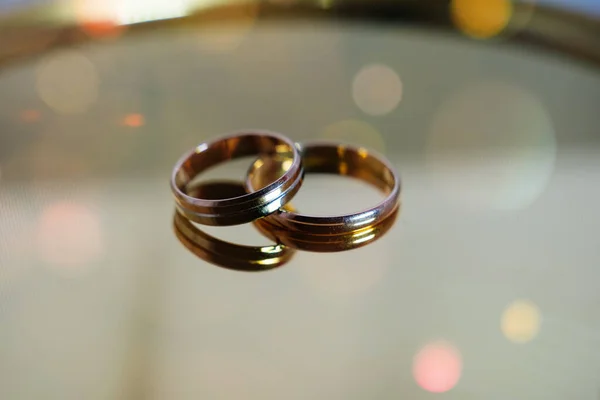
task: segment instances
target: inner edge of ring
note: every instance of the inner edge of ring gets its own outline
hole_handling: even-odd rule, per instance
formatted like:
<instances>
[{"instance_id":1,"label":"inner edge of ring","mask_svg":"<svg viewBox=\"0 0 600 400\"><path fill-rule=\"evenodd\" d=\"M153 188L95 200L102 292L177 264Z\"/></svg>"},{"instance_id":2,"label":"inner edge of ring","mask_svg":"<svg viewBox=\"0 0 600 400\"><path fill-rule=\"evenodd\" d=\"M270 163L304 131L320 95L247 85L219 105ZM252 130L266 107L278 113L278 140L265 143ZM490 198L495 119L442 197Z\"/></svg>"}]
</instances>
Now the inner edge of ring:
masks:
<instances>
[{"instance_id":1,"label":"inner edge of ring","mask_svg":"<svg viewBox=\"0 0 600 400\"><path fill-rule=\"evenodd\" d=\"M288 147L292 156L292 164L286 173L273 182L258 191L254 191L240 197L217 200L211 200L195 198L187 195L185 188L180 187L177 183L178 180L177 175L184 172L190 181L206 170L202 170L194 174L190 174L182 167L187 161L197 153L193 150L189 152L178 161L171 177L171 187L176 199L185 209L196 212L202 213L207 208L218 209L230 207L238 207L246 205L253 202L260 203L261 199L271 192L284 186L284 190L295 182L298 174L302 174L302 161L297 144L281 135L273 132L258 130L253 130L249 133L241 132L228 135L207 143L200 144L197 148L202 147L209 148L212 146L216 146L220 143L240 136L253 137L265 136L274 139ZM225 159L215 164L216 165L230 159ZM261 156L261 152L257 152L257 157ZM184 185L185 187L191 182L187 181ZM253 203L251 207L256 206Z\"/></svg>"},{"instance_id":2,"label":"inner edge of ring","mask_svg":"<svg viewBox=\"0 0 600 400\"><path fill-rule=\"evenodd\" d=\"M188 218L192 220L196 219L215 220L215 221L237 219L238 216L247 216L241 220L247 220L248 223L260 218L267 217L275 212L285 205L285 203L277 205L272 210L270 209L266 212L260 212L266 208L271 208L277 202L283 199L287 200L299 190L303 179L303 174L299 173L288 187L275 198L270 201L261 204L257 204L250 208L247 208L240 211L236 210L233 212L227 213L222 210L218 210L220 214L198 212L191 210L183 205L178 201L176 201L177 207L181 209L184 213L185 218Z\"/></svg>"}]
</instances>

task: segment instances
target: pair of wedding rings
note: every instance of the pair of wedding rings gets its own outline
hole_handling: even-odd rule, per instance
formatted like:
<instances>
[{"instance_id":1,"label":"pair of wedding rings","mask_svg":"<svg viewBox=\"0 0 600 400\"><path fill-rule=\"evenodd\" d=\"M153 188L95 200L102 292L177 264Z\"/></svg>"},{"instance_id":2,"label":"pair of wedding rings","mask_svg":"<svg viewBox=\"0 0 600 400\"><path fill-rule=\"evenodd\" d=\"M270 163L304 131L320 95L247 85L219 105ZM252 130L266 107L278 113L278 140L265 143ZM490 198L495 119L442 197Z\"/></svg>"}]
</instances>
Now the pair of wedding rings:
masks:
<instances>
[{"instance_id":1,"label":"pair of wedding rings","mask_svg":"<svg viewBox=\"0 0 600 400\"><path fill-rule=\"evenodd\" d=\"M186 247L207 261L232 269L261 270L277 267L288 261L296 250L327 252L350 250L370 243L382 236L394 224L399 208L400 181L393 168L383 157L363 148L336 143L322 142L298 144L283 135L266 131L236 132L201 144L183 156L175 165L171 179L171 187L176 203L174 225L177 236ZM367 182L385 193L385 199L373 207L347 215L313 216L298 213L289 202L301 187L305 173L326 173L350 176ZM263 235L277 243L272 246L255 247L238 245L215 238L200 230L196 224L215 226L232 226L252 222ZM215 165L248 155L257 157L248 170L245 182L223 181L203 183L195 178ZM322 199L326 199L327 194L323 192Z\"/></svg>"}]
</instances>

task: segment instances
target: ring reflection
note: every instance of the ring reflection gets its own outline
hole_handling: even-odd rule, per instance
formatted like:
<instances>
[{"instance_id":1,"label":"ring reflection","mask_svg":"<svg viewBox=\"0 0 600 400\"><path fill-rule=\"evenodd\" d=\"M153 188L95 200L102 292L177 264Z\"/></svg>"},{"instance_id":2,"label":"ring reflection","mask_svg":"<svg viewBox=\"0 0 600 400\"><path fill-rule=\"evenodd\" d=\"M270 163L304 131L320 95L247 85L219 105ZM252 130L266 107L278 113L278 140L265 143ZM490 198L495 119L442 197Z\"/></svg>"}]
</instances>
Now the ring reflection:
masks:
<instances>
[{"instance_id":1,"label":"ring reflection","mask_svg":"<svg viewBox=\"0 0 600 400\"><path fill-rule=\"evenodd\" d=\"M270 270L281 266L290 260L295 251L280 244L276 244L269 246L248 246L231 243L214 237L200 230L197 226L187 219L176 209L173 222L175 234L178 239L187 249L200 258L212 264L232 270L256 272ZM240 196L246 193L242 183L227 181L209 181L189 186L188 193L192 196L208 199L217 198L227 198Z\"/></svg>"},{"instance_id":2,"label":"ring reflection","mask_svg":"<svg viewBox=\"0 0 600 400\"><path fill-rule=\"evenodd\" d=\"M264 235L272 240L275 240L291 248L305 251L316 252L337 252L350 250L358 248L374 242L383 236L395 223L401 206L397 205L390 215L380 222L354 231L339 234L325 235L318 235L296 231L292 231L285 228L268 222L263 219L255 221L254 224L259 230Z\"/></svg>"}]
</instances>

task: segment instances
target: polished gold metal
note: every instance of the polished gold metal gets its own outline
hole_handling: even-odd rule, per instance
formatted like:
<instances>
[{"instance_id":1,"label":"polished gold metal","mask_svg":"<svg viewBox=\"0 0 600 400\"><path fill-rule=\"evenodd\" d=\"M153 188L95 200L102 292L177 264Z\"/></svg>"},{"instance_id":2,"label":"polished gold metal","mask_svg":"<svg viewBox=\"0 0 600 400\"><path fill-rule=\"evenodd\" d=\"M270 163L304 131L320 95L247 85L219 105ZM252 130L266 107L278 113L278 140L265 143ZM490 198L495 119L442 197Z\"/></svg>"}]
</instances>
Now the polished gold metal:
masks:
<instances>
[{"instance_id":1,"label":"polished gold metal","mask_svg":"<svg viewBox=\"0 0 600 400\"><path fill-rule=\"evenodd\" d=\"M176 209L173 221L174 229L176 236L182 244L198 257L210 263L229 269L241 271L265 271L279 267L288 262L295 255L295 250L280 244L268 246L247 246L235 244L219 239L205 233L188 220ZM191 195L208 198L231 197L241 196L246 193L243 182L219 181L211 181L195 184L189 190Z\"/></svg>"},{"instance_id":2,"label":"polished gold metal","mask_svg":"<svg viewBox=\"0 0 600 400\"><path fill-rule=\"evenodd\" d=\"M379 239L395 224L400 208L398 205L389 215L378 223L353 231L329 235L317 235L310 233L288 230L270 223L265 219L261 219L254 222L254 224L263 235L286 246L286 248L293 248L298 250L314 252L339 252L358 248L370 244Z\"/></svg>"},{"instance_id":3,"label":"polished gold metal","mask_svg":"<svg viewBox=\"0 0 600 400\"><path fill-rule=\"evenodd\" d=\"M181 158L175 166L171 179L171 187L179 212L188 219L202 224L219 226L243 224L271 214L286 204L300 188L303 177L302 161L295 143L282 135L270 131L237 132L200 145ZM188 186L197 175L216 165L229 160L252 155L256 155L262 158L276 160L286 167L281 176L269 175L273 178L270 182L262 181L264 185L258 190L251 193L244 193L234 197L215 199L198 198L188 194Z\"/></svg>"},{"instance_id":4,"label":"polished gold metal","mask_svg":"<svg viewBox=\"0 0 600 400\"><path fill-rule=\"evenodd\" d=\"M382 156L358 147L329 142L316 142L300 146L305 173L327 173L343 175L357 178L375 186L386 194L386 198L374 207L351 214L330 216L310 216L297 213L292 210L283 208L274 213L254 223L263 234L288 246L308 251L336 251L347 250L361 246L379 237L388 230L398 214L400 190L400 181L392 166ZM249 192L260 189L288 166L276 159L259 158L249 169L245 186ZM333 246L313 246L312 243L337 243Z\"/></svg>"}]
</instances>

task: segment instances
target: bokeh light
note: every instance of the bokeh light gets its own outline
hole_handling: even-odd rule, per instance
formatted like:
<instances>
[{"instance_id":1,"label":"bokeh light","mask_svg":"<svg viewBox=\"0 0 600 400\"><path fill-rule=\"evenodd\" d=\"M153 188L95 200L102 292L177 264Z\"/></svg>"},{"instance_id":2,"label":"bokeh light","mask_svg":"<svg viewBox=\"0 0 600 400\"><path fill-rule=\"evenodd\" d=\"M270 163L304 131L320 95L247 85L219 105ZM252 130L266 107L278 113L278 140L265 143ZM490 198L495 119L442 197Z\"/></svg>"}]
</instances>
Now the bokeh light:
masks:
<instances>
[{"instance_id":1,"label":"bokeh light","mask_svg":"<svg viewBox=\"0 0 600 400\"><path fill-rule=\"evenodd\" d=\"M53 54L41 60L37 70L37 89L39 97L54 111L61 114L74 114L86 112L96 100L98 95L99 78L95 67L91 61L81 53L73 50Z\"/></svg>"},{"instance_id":2,"label":"bokeh light","mask_svg":"<svg viewBox=\"0 0 600 400\"><path fill-rule=\"evenodd\" d=\"M119 36L125 30L124 26L116 24L115 22L109 21L86 21L81 23L81 29L91 37L100 38L115 38Z\"/></svg>"},{"instance_id":3,"label":"bokeh light","mask_svg":"<svg viewBox=\"0 0 600 400\"><path fill-rule=\"evenodd\" d=\"M76 19L79 25L84 32L93 37L112 38L120 35L124 31L125 27L117 23L117 12L118 0L79 0L73 5Z\"/></svg>"},{"instance_id":4,"label":"bokeh light","mask_svg":"<svg viewBox=\"0 0 600 400\"><path fill-rule=\"evenodd\" d=\"M76 18L79 23L105 23L116 24L116 17L118 4L120 0L77 0L72 6Z\"/></svg>"},{"instance_id":5,"label":"bokeh light","mask_svg":"<svg viewBox=\"0 0 600 400\"><path fill-rule=\"evenodd\" d=\"M189 12L190 0L171 0L167 1L161 0L81 0L75 4L75 11L77 20L84 31L93 36L114 36L120 34L124 28L123 25L166 19L175 18L184 16Z\"/></svg>"},{"instance_id":6,"label":"bokeh light","mask_svg":"<svg viewBox=\"0 0 600 400\"><path fill-rule=\"evenodd\" d=\"M556 141L552 122L548 113L538 99L522 88L501 83L486 82L469 86L447 99L433 117L426 155L430 175L435 185L450 198L469 208L508 210L525 208L534 202L545 189L553 173L556 156Z\"/></svg>"},{"instance_id":7,"label":"bokeh light","mask_svg":"<svg viewBox=\"0 0 600 400\"><path fill-rule=\"evenodd\" d=\"M119 0L117 4L117 21L121 24L129 24L166 19L177 18L187 15L189 0L170 0L166 1L162 0Z\"/></svg>"},{"instance_id":8,"label":"bokeh light","mask_svg":"<svg viewBox=\"0 0 600 400\"><path fill-rule=\"evenodd\" d=\"M103 244L101 228L99 218L89 207L75 202L59 202L45 207L37 228L37 248L42 259L51 265L65 271L73 271L80 270L100 256L103 250Z\"/></svg>"},{"instance_id":9,"label":"bokeh light","mask_svg":"<svg viewBox=\"0 0 600 400\"><path fill-rule=\"evenodd\" d=\"M385 143L383 137L376 128L364 121L350 119L336 122L329 125L324 128L321 133L322 138L363 147L377 151L381 153L385 152Z\"/></svg>"},{"instance_id":10,"label":"bokeh light","mask_svg":"<svg viewBox=\"0 0 600 400\"><path fill-rule=\"evenodd\" d=\"M541 313L536 304L527 299L513 301L503 312L501 320L501 329L505 337L509 340L515 343L525 343L535 338L539 332L541 323Z\"/></svg>"},{"instance_id":11,"label":"bokeh light","mask_svg":"<svg viewBox=\"0 0 600 400\"><path fill-rule=\"evenodd\" d=\"M364 112L370 115L378 116L390 113L397 107L402 98L403 85L399 77L393 69L387 66L378 64L374 64L363 67L356 75L353 80L352 87L352 93L355 104Z\"/></svg>"},{"instance_id":12,"label":"bokeh light","mask_svg":"<svg viewBox=\"0 0 600 400\"><path fill-rule=\"evenodd\" d=\"M123 119L122 124L129 127L136 128L143 126L145 123L145 119L143 115L138 113L130 113L132 114L127 114Z\"/></svg>"},{"instance_id":13,"label":"bokeh light","mask_svg":"<svg viewBox=\"0 0 600 400\"><path fill-rule=\"evenodd\" d=\"M503 31L510 21L513 10L513 6L511 0L452 0L450 8L453 21L457 28L467 35L477 38L489 38L497 35Z\"/></svg>"},{"instance_id":14,"label":"bokeh light","mask_svg":"<svg viewBox=\"0 0 600 400\"><path fill-rule=\"evenodd\" d=\"M24 122L31 123L39 121L41 117L41 113L39 110L33 109L27 109L22 111L21 111L19 115L19 119Z\"/></svg>"},{"instance_id":15,"label":"bokeh light","mask_svg":"<svg viewBox=\"0 0 600 400\"><path fill-rule=\"evenodd\" d=\"M435 393L442 393L451 390L458 382L462 373L462 361L460 353L455 347L448 343L443 341L437 341L429 344L423 347L416 355L413 360L413 375L415 380L420 387L427 391Z\"/></svg>"}]
</instances>

